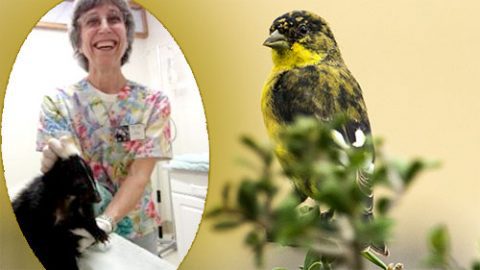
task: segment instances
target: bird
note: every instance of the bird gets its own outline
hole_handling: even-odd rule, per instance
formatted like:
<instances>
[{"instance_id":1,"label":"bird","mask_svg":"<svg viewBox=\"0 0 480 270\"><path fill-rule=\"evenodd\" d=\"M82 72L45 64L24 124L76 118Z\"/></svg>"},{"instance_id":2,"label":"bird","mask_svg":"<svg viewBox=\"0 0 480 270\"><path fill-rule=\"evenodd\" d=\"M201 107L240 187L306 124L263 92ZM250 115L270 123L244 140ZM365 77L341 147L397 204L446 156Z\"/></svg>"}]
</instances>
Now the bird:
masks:
<instances>
[{"instance_id":1,"label":"bird","mask_svg":"<svg viewBox=\"0 0 480 270\"><path fill-rule=\"evenodd\" d=\"M370 147L373 162L357 173L357 183L366 199L364 214L368 220L373 218L373 194L369 177L373 171L374 152L373 145L366 145L366 138L371 135L371 128L361 87L347 67L341 55L339 47L329 26L323 18L311 12L303 10L296 10L284 14L275 19L270 27L268 38L264 41L263 45L271 48L272 52L273 67L264 85L261 96L261 108L267 132L275 148L275 154L283 167L288 161L289 155L279 135L282 129L294 123L295 119L300 116L311 117L323 123L329 123L340 114L346 117L346 121L342 126L332 131L332 137L341 147ZM317 186L304 180L293 177L293 184L302 201L307 198L312 196ZM369 247L377 253L387 256L389 252L387 247L383 244L373 244Z\"/></svg>"}]
</instances>

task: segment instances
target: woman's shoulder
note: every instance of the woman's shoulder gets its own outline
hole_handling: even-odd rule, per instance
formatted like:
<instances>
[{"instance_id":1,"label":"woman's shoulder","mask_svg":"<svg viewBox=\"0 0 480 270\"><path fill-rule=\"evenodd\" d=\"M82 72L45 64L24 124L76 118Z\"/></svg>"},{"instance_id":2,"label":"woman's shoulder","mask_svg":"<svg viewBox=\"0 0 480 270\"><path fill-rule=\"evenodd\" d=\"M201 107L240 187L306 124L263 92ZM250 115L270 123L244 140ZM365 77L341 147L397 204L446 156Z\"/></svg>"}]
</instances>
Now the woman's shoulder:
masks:
<instances>
[{"instance_id":1,"label":"woman's shoulder","mask_svg":"<svg viewBox=\"0 0 480 270\"><path fill-rule=\"evenodd\" d=\"M82 79L82 80L76 82L72 84L60 86L58 86L52 89L48 90L45 94L46 97L49 97L53 99L66 99L71 98L77 93L84 91L88 86L86 79Z\"/></svg>"},{"instance_id":2,"label":"woman's shoulder","mask_svg":"<svg viewBox=\"0 0 480 270\"><path fill-rule=\"evenodd\" d=\"M166 94L162 91L158 89L152 88L134 81L128 80L127 85L132 93L133 94L144 97L148 99L154 97L164 99L162 98L168 99Z\"/></svg>"}]
</instances>

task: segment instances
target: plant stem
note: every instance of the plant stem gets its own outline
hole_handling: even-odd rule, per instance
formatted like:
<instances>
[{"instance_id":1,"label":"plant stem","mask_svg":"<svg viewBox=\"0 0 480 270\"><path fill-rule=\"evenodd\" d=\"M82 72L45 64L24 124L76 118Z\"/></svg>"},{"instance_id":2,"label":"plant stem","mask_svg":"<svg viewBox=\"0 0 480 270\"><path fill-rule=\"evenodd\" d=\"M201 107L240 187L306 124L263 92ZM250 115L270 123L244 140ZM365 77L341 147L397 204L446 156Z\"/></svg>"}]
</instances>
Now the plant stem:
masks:
<instances>
[{"instance_id":1,"label":"plant stem","mask_svg":"<svg viewBox=\"0 0 480 270\"><path fill-rule=\"evenodd\" d=\"M357 241L353 241L352 243L353 259L353 264L351 269L354 270L362 270L364 269L364 265L362 255L362 249Z\"/></svg>"}]
</instances>

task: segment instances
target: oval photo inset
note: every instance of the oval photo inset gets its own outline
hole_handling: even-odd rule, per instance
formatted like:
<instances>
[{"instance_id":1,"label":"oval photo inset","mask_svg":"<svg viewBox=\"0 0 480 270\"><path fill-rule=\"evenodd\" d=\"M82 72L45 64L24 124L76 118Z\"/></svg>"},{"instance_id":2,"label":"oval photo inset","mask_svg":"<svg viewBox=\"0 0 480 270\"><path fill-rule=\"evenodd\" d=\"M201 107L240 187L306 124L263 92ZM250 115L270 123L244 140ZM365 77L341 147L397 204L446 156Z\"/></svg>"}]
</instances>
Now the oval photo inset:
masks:
<instances>
[{"instance_id":1,"label":"oval photo inset","mask_svg":"<svg viewBox=\"0 0 480 270\"><path fill-rule=\"evenodd\" d=\"M122 268L129 269L176 269L192 244L202 216L208 187L209 149L205 115L200 94L192 72L180 48L171 35L154 16L137 4L131 4L128 16L119 4L124 0L97 1L93 0L80 0L76 22L77 40L67 30L77 1L64 1L45 14L28 36L18 54L11 73L5 97L2 136L2 149L7 187L19 222L27 224L30 217L52 217L38 220L35 225L40 229L20 225L22 230L32 248L43 244L35 237L50 237L49 241L64 242L59 235L52 236L45 232L55 227L61 228L82 238L76 249L88 254L77 261L80 269ZM58 249L65 256L56 258L39 250L36 254L43 264L65 263L70 255L67 247ZM97 228L107 233L110 239L108 243L94 247L84 239L101 242L102 237L96 236ZM125 63L125 53L130 50L130 55ZM134 28L129 27L129 20L134 22ZM49 154L41 153L48 146ZM77 228L88 231L87 236ZM129 41L129 30L134 34ZM97 203L96 194L102 199Z\"/></svg>"}]
</instances>

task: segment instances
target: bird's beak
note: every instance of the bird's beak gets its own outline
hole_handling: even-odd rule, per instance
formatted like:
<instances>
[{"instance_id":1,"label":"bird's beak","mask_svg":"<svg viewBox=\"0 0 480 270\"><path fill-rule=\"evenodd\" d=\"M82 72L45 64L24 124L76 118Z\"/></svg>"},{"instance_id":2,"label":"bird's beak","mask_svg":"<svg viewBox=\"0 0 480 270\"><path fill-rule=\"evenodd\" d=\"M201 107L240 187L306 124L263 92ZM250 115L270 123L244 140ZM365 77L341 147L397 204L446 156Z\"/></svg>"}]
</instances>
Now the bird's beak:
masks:
<instances>
[{"instance_id":1,"label":"bird's beak","mask_svg":"<svg viewBox=\"0 0 480 270\"><path fill-rule=\"evenodd\" d=\"M290 47L288 41L286 37L277 30L273 31L270 36L264 41L263 45L269 47L273 49L287 49Z\"/></svg>"}]
</instances>

